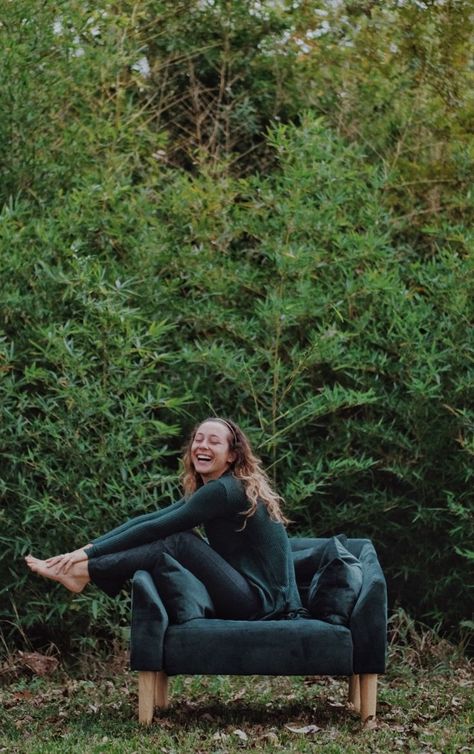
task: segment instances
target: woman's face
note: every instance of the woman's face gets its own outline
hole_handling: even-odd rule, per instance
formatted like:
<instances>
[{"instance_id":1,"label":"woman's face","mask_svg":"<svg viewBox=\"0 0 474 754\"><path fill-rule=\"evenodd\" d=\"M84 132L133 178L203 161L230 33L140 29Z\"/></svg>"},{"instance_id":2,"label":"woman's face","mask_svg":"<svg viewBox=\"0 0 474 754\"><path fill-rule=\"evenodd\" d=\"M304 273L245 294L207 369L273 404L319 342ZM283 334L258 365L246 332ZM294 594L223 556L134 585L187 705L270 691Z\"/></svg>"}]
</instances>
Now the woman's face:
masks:
<instances>
[{"instance_id":1,"label":"woman's face","mask_svg":"<svg viewBox=\"0 0 474 754\"><path fill-rule=\"evenodd\" d=\"M198 427L191 446L191 459L196 471L201 477L204 483L218 478L227 470L229 466L235 459L235 454L230 448L231 437L230 432L224 424L214 421L206 421Z\"/></svg>"}]
</instances>

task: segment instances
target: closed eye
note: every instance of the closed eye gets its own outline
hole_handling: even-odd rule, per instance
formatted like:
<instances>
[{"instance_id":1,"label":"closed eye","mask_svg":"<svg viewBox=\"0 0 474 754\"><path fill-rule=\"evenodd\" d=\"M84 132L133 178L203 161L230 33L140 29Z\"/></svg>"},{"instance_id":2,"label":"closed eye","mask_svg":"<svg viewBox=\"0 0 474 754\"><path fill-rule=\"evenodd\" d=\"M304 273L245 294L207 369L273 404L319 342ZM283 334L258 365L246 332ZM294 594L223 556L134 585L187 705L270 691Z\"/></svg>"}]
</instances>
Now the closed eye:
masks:
<instances>
[{"instance_id":1,"label":"closed eye","mask_svg":"<svg viewBox=\"0 0 474 754\"><path fill-rule=\"evenodd\" d=\"M212 444L222 444L222 440L216 436L211 436L208 441ZM198 443L203 441L204 440L204 436L200 434L195 436L194 441Z\"/></svg>"}]
</instances>

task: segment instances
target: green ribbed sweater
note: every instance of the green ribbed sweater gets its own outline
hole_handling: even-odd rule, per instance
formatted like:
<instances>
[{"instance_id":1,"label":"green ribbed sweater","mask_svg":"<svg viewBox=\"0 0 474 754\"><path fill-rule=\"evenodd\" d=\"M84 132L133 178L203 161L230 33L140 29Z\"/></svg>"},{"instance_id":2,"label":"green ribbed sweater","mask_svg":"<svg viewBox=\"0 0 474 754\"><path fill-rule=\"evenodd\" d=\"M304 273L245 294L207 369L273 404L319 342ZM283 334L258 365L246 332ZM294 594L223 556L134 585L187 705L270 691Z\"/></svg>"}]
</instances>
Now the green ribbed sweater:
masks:
<instances>
[{"instance_id":1,"label":"green ribbed sweater","mask_svg":"<svg viewBox=\"0 0 474 754\"><path fill-rule=\"evenodd\" d=\"M89 558L124 550L203 525L210 545L217 552L231 565L243 575L256 590L261 600L261 610L256 618L273 618L297 611L302 608L295 577L292 555L287 533L284 525L271 520L265 505L260 502L254 515L246 519L242 514L250 507L243 485L229 472L218 479L208 482L187 499L183 499L159 511L134 518L104 535L95 539L87 550Z\"/></svg>"}]
</instances>

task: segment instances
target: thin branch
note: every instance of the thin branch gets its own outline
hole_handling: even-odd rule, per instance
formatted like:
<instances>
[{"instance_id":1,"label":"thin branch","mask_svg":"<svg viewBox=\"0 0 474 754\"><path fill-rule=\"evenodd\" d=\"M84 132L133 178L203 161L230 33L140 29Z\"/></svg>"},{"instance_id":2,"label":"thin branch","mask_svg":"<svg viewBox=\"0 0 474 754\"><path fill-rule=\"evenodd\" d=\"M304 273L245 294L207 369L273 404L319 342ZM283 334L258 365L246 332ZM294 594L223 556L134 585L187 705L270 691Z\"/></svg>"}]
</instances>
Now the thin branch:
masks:
<instances>
[{"instance_id":1,"label":"thin branch","mask_svg":"<svg viewBox=\"0 0 474 754\"><path fill-rule=\"evenodd\" d=\"M410 219L419 215L430 214L437 214L442 211L451 209L460 208L467 208L468 205L464 204L458 204L454 203L444 205L437 210L436 211L432 208L428 208L420 210L415 210L409 213L395 217L390 219L389 222L394 223L404 220Z\"/></svg>"},{"instance_id":2,"label":"thin branch","mask_svg":"<svg viewBox=\"0 0 474 754\"><path fill-rule=\"evenodd\" d=\"M230 161L229 165L231 166L243 159L248 155L255 150L263 147L265 143L263 141L256 144L254 145L241 154L240 154Z\"/></svg>"},{"instance_id":3,"label":"thin branch","mask_svg":"<svg viewBox=\"0 0 474 754\"><path fill-rule=\"evenodd\" d=\"M388 184L382 187L384 190L401 188L406 186L426 184L456 183L464 183L468 182L468 179L457 178L449 179L444 179L441 178L437 179L421 179L410 181L405 182L398 184Z\"/></svg>"}]
</instances>

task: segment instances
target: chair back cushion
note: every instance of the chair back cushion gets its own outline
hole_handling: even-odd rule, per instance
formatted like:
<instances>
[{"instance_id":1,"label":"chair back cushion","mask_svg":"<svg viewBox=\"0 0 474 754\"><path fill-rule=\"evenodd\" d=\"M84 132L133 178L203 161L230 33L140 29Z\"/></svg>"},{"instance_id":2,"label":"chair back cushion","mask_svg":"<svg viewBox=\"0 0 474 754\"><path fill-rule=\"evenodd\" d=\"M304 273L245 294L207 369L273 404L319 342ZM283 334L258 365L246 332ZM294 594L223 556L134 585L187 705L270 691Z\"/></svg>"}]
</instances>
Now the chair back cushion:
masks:
<instances>
[{"instance_id":1,"label":"chair back cushion","mask_svg":"<svg viewBox=\"0 0 474 754\"><path fill-rule=\"evenodd\" d=\"M215 616L214 605L206 587L198 578L167 553L163 553L160 562L160 567L155 569L154 578L157 587L168 614L171 623L180 624L198 618L211 618Z\"/></svg>"},{"instance_id":2,"label":"chair back cushion","mask_svg":"<svg viewBox=\"0 0 474 754\"><path fill-rule=\"evenodd\" d=\"M309 588L307 598L307 607L312 616L333 624L348 626L351 614L362 587L363 576L361 562L345 548L341 541L342 537L333 537L328 540L321 557L317 571L313 575Z\"/></svg>"}]
</instances>

